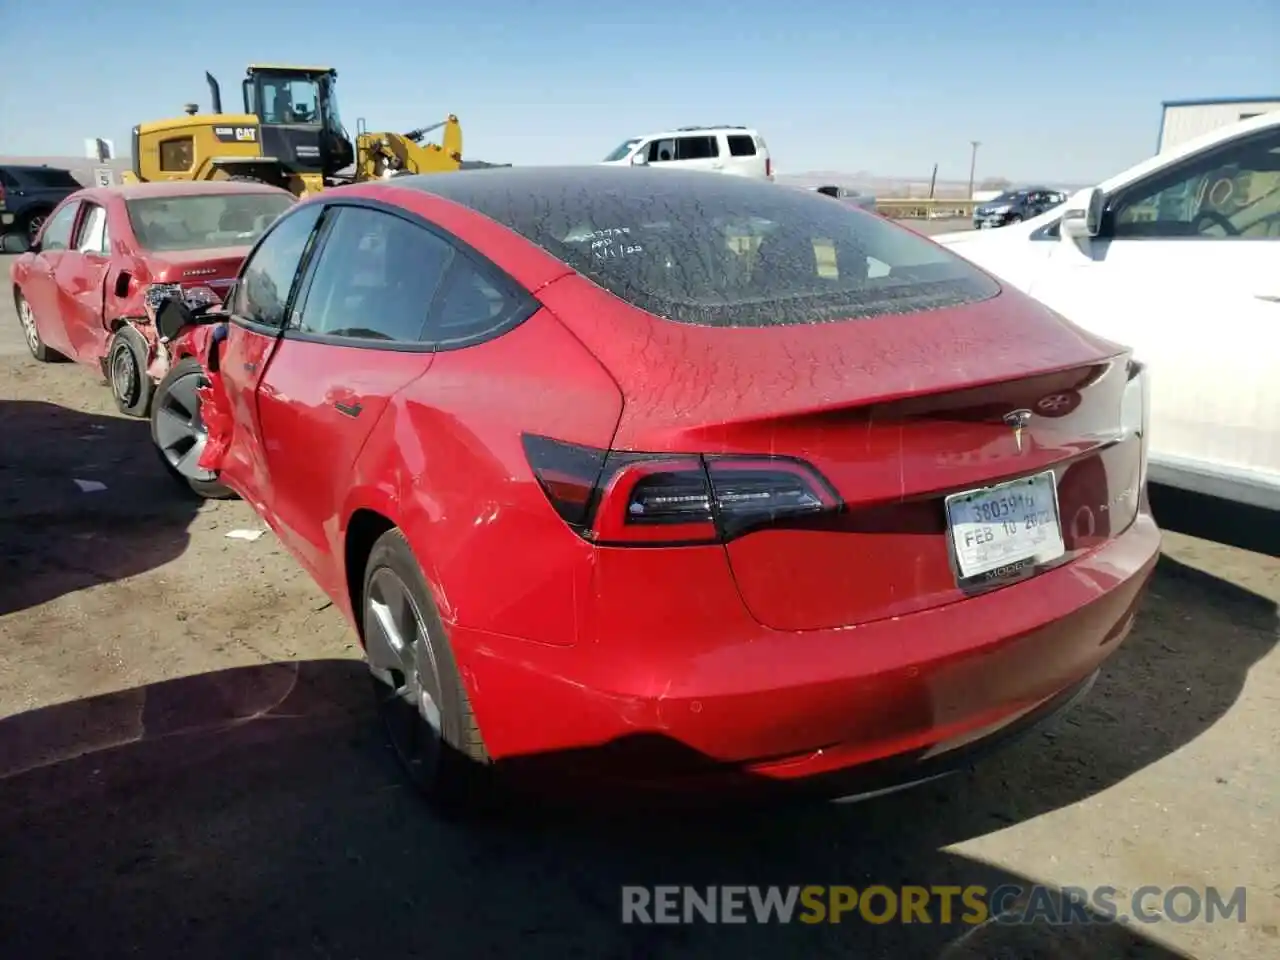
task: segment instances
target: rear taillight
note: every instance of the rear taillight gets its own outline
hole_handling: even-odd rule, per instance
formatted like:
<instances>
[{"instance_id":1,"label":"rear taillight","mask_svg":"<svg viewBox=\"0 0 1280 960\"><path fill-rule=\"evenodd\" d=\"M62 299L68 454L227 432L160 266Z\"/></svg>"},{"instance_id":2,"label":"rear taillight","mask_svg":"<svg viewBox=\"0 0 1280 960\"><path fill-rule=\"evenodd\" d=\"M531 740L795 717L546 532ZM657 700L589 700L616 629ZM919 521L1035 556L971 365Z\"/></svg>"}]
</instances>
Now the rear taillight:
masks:
<instances>
[{"instance_id":1,"label":"rear taillight","mask_svg":"<svg viewBox=\"0 0 1280 960\"><path fill-rule=\"evenodd\" d=\"M651 545L723 543L757 529L839 510L843 501L811 465L786 457L607 452L526 433L523 438L526 455L541 488L558 514L584 539L604 545Z\"/></svg>"},{"instance_id":2,"label":"rear taillight","mask_svg":"<svg viewBox=\"0 0 1280 960\"><path fill-rule=\"evenodd\" d=\"M766 175L767 178L772 178L773 174L771 161L771 157L766 157L765 163Z\"/></svg>"}]
</instances>

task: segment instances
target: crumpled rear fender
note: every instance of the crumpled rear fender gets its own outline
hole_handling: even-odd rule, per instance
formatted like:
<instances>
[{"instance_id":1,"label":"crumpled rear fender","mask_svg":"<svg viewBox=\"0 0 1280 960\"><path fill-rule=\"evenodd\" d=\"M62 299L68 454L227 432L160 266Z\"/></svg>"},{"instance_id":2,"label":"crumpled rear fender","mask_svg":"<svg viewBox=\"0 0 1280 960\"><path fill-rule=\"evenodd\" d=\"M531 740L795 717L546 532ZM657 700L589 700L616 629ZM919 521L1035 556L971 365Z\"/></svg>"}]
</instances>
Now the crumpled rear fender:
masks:
<instances>
[{"instance_id":1,"label":"crumpled rear fender","mask_svg":"<svg viewBox=\"0 0 1280 960\"><path fill-rule=\"evenodd\" d=\"M199 468L210 471L220 471L232 437L234 425L230 404L220 370L220 353L228 331L227 322L214 324L200 324L189 327L182 331L167 344L160 345L162 350L166 350L174 365L186 357L194 357L202 367L206 382L196 390L200 403L200 417L207 431L207 440L198 462Z\"/></svg>"}]
</instances>

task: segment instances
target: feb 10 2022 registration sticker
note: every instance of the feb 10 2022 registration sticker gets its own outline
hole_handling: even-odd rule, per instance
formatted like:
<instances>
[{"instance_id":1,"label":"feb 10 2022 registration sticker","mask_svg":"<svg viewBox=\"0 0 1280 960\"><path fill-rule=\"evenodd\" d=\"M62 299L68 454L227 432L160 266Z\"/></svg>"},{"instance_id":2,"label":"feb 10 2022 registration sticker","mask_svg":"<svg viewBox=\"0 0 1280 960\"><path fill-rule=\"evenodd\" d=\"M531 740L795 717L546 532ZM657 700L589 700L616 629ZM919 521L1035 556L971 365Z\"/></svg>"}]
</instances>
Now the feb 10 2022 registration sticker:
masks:
<instances>
[{"instance_id":1,"label":"feb 10 2022 registration sticker","mask_svg":"<svg viewBox=\"0 0 1280 960\"><path fill-rule=\"evenodd\" d=\"M948 525L958 577L962 582L1006 576L1055 560L1066 552L1058 512L1055 475L1052 470L1033 476L951 495L945 501Z\"/></svg>"}]
</instances>

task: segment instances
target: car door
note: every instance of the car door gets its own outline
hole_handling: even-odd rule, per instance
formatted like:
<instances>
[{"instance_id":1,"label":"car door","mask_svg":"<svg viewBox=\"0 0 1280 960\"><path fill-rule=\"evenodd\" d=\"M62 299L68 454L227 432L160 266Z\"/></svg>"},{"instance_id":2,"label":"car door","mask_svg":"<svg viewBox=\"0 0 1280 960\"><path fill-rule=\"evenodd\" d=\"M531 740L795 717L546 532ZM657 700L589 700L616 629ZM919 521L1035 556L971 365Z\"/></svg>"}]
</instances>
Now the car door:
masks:
<instances>
[{"instance_id":1,"label":"car door","mask_svg":"<svg viewBox=\"0 0 1280 960\"><path fill-rule=\"evenodd\" d=\"M286 323L306 261L314 247L324 205L315 203L300 205L285 213L266 231L246 259L235 286L227 300L229 318L224 341L215 356L234 425L220 468L222 481L232 487L271 523L271 485L260 427L257 392L259 383Z\"/></svg>"},{"instance_id":2,"label":"car door","mask_svg":"<svg viewBox=\"0 0 1280 960\"><path fill-rule=\"evenodd\" d=\"M40 235L30 272L23 292L36 318L41 338L52 349L65 355L72 355L73 351L61 313L56 275L60 262L69 249L80 206L80 200L69 200L56 210L46 222Z\"/></svg>"},{"instance_id":3,"label":"car door","mask_svg":"<svg viewBox=\"0 0 1280 960\"><path fill-rule=\"evenodd\" d=\"M337 527L355 459L393 397L430 367L433 352L421 337L436 290L454 254L450 243L413 218L355 202L333 204L301 295L258 388L258 414L271 488L271 508L278 532L322 586L338 589L345 576Z\"/></svg>"},{"instance_id":4,"label":"car door","mask_svg":"<svg viewBox=\"0 0 1280 960\"><path fill-rule=\"evenodd\" d=\"M110 263L106 208L97 201L84 200L70 247L59 259L54 274L58 303L72 357L83 362L95 361L105 355L108 334L103 321L104 287Z\"/></svg>"},{"instance_id":5,"label":"car door","mask_svg":"<svg viewBox=\"0 0 1280 960\"><path fill-rule=\"evenodd\" d=\"M1029 292L1085 327L1129 345L1150 365L1152 376L1152 478L1255 503L1247 489L1262 479L1280 496L1280 377L1275 376L1275 357L1280 354L1280 130L1272 128L1210 148L1150 174L1107 197L1099 237L1082 239L1061 236L1045 269L1033 281ZM1206 489L1204 478L1219 478L1234 487L1234 493Z\"/></svg>"}]
</instances>

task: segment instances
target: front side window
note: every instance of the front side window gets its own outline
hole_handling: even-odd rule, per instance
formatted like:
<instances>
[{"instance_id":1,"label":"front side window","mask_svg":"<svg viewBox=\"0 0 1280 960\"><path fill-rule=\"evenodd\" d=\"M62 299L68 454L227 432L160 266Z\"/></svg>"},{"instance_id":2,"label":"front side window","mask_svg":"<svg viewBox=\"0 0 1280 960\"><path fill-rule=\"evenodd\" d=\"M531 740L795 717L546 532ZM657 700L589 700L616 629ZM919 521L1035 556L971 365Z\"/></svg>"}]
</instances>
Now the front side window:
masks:
<instances>
[{"instance_id":1,"label":"front side window","mask_svg":"<svg viewBox=\"0 0 1280 960\"><path fill-rule=\"evenodd\" d=\"M60 208L46 223L40 238L40 248L42 252L50 252L67 249L71 244L71 235L80 205L80 201L72 201Z\"/></svg>"},{"instance_id":2,"label":"front side window","mask_svg":"<svg viewBox=\"0 0 1280 960\"><path fill-rule=\"evenodd\" d=\"M276 327L284 325L285 312L297 273L311 244L315 227L323 208L320 203L305 204L290 216L284 218L265 236L246 262L236 284L231 313L255 323Z\"/></svg>"},{"instance_id":3,"label":"front side window","mask_svg":"<svg viewBox=\"0 0 1280 960\"><path fill-rule=\"evenodd\" d=\"M82 218L76 247L79 252L97 254L105 254L109 252L109 240L107 234L107 217L105 208L97 204L86 204L85 216Z\"/></svg>"},{"instance_id":4,"label":"front side window","mask_svg":"<svg viewBox=\"0 0 1280 960\"><path fill-rule=\"evenodd\" d=\"M304 78L270 77L263 79L261 86L262 91L261 116L264 123L273 124L320 124L319 103L319 88L317 82Z\"/></svg>"},{"instance_id":5,"label":"front side window","mask_svg":"<svg viewBox=\"0 0 1280 960\"><path fill-rule=\"evenodd\" d=\"M676 145L674 137L652 141L648 147L648 159L650 163L663 162L668 162L676 159Z\"/></svg>"},{"instance_id":6,"label":"front side window","mask_svg":"<svg viewBox=\"0 0 1280 960\"><path fill-rule=\"evenodd\" d=\"M960 257L914 233L811 192L783 190L752 179L671 172L619 177L612 168L600 168L569 182L530 171L504 182L503 189L486 189L482 182L443 184L432 189L511 228L623 300L655 314L680 322L716 326L768 326L802 324L911 312L975 302L997 295L999 285Z\"/></svg>"},{"instance_id":7,"label":"front side window","mask_svg":"<svg viewBox=\"0 0 1280 960\"><path fill-rule=\"evenodd\" d=\"M296 202L294 197L286 192L253 192L241 193L217 193L131 199L125 203L139 245L144 249L155 252L167 252L252 245L273 222Z\"/></svg>"},{"instance_id":8,"label":"front side window","mask_svg":"<svg viewBox=\"0 0 1280 960\"><path fill-rule=\"evenodd\" d=\"M304 333L382 342L421 343L423 330L436 290L453 255L451 245L423 228L390 213L359 207L338 207L334 212L335 220L320 251L302 310L290 327Z\"/></svg>"},{"instance_id":9,"label":"front side window","mask_svg":"<svg viewBox=\"0 0 1280 960\"><path fill-rule=\"evenodd\" d=\"M19 175L26 183L35 188L79 190L82 186L67 169L56 168L27 168L20 171Z\"/></svg>"},{"instance_id":10,"label":"front side window","mask_svg":"<svg viewBox=\"0 0 1280 960\"><path fill-rule=\"evenodd\" d=\"M1240 142L1206 156L1195 157L1124 193L1113 208L1111 235L1117 238L1193 238L1197 239L1280 238L1280 132L1272 131Z\"/></svg>"}]
</instances>

